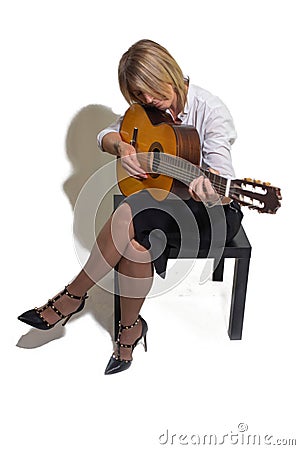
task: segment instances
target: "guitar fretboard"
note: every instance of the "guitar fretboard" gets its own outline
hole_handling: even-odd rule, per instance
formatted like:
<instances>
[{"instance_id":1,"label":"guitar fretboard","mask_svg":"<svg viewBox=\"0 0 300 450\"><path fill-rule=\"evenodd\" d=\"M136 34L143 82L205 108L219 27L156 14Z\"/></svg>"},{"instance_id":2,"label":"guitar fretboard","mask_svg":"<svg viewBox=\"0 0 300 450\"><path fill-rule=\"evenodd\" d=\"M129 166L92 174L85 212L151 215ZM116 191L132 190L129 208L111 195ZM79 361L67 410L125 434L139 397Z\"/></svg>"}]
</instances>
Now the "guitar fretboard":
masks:
<instances>
[{"instance_id":1,"label":"guitar fretboard","mask_svg":"<svg viewBox=\"0 0 300 450\"><path fill-rule=\"evenodd\" d=\"M153 155L152 168L153 172L171 177L176 179L188 186L194 179L202 175L208 178L216 191L220 195L224 195L229 193L227 188L228 180L221 176L213 173L206 169L202 169L182 158L161 152L154 152Z\"/></svg>"}]
</instances>

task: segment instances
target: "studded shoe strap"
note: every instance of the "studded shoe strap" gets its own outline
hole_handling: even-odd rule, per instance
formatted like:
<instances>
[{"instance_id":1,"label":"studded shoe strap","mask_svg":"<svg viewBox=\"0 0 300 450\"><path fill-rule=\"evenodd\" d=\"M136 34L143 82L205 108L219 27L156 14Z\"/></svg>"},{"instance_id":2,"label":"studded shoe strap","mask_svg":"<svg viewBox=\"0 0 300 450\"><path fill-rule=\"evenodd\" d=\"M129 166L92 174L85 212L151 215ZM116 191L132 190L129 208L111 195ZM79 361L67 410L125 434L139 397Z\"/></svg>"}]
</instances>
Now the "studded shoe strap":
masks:
<instances>
[{"instance_id":1,"label":"studded shoe strap","mask_svg":"<svg viewBox=\"0 0 300 450\"><path fill-rule=\"evenodd\" d=\"M86 292L83 296L77 296L70 293L67 288L69 286L65 286L65 289L61 292L63 293L60 293L58 298L65 294L71 298L78 300L84 300L89 297L88 296Z\"/></svg>"},{"instance_id":2,"label":"studded shoe strap","mask_svg":"<svg viewBox=\"0 0 300 450\"><path fill-rule=\"evenodd\" d=\"M121 323L121 321L119 321L119 335L123 330L127 330L132 328L137 325L140 321L140 316L138 316L137 320L131 325L126 326Z\"/></svg>"},{"instance_id":3,"label":"studded shoe strap","mask_svg":"<svg viewBox=\"0 0 300 450\"><path fill-rule=\"evenodd\" d=\"M47 321L41 314L43 311L49 307L53 309L54 312L58 315L60 319L66 318L69 315L65 315L60 312L55 306L54 303L60 298L64 295L66 295L73 299L78 300L82 300L82 301L88 298L88 296L86 292L83 296L78 296L71 294L68 290L66 285L65 289L58 294L57 296L52 299L49 299L45 306L41 308L35 308L36 311L39 315L42 320L49 326L51 325L47 322Z\"/></svg>"},{"instance_id":4,"label":"studded shoe strap","mask_svg":"<svg viewBox=\"0 0 300 450\"><path fill-rule=\"evenodd\" d=\"M120 356L120 348L129 348L133 350L134 349L136 345L132 344L122 344L120 341L120 337L123 330L127 330L131 329L135 326L140 322L140 315L139 315L136 321L131 325L126 326L121 323L121 321L119 321L119 326L118 337L116 342L118 349L118 354L116 357L114 354L114 358L121 361L128 362L129 362L129 360L121 359Z\"/></svg>"}]
</instances>

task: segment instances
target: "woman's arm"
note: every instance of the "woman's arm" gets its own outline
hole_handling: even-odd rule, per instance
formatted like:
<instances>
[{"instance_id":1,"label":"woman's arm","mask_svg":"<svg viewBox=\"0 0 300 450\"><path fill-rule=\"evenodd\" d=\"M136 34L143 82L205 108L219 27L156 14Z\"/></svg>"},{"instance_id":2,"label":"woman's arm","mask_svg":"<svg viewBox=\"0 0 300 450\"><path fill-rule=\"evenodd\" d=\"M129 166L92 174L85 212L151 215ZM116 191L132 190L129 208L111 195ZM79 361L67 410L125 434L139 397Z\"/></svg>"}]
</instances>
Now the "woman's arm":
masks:
<instances>
[{"instance_id":1,"label":"woman's arm","mask_svg":"<svg viewBox=\"0 0 300 450\"><path fill-rule=\"evenodd\" d=\"M101 146L103 150L104 151L111 154L115 156L120 156L119 151L119 146L122 141L120 134L117 132L109 132L103 137Z\"/></svg>"},{"instance_id":2,"label":"woman's arm","mask_svg":"<svg viewBox=\"0 0 300 450\"><path fill-rule=\"evenodd\" d=\"M120 157L123 168L127 171L129 175L135 178L140 179L147 178L147 174L141 166L139 162L137 157L135 148L131 145L123 141L122 140L121 135L117 132L110 132L105 135L102 140L102 147L104 151L116 156Z\"/></svg>"}]
</instances>

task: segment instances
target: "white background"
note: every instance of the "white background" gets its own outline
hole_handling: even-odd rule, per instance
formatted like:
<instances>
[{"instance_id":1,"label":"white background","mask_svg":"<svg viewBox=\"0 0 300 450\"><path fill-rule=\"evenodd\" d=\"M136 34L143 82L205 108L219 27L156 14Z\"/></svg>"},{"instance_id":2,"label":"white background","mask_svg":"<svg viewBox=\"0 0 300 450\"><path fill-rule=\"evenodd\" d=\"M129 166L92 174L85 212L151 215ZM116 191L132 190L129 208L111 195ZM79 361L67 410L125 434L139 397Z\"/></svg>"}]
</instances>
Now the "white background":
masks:
<instances>
[{"instance_id":1,"label":"white background","mask_svg":"<svg viewBox=\"0 0 300 450\"><path fill-rule=\"evenodd\" d=\"M272 435L277 438L298 438L296 413L299 409L299 308L297 194L296 184L299 158L299 21L297 1L255 0L130 1L13 1L2 3L0 19L1 59L1 173L2 194L1 373L1 448L35 449L44 448L130 449L183 448L178 436L186 434L186 447L192 447L190 436L194 434L229 434L225 449L232 447L240 423L248 424L248 434ZM232 113L239 137L232 150L237 176L258 178L282 187L282 207L275 216L258 214L244 209L244 225L253 247L242 341L230 341L226 335L232 274L232 267L227 264L224 283L199 285L199 262L188 277L172 291L148 300L142 312L149 324L148 353L136 348L132 369L110 377L102 375L111 353L112 296L95 289L82 316L69 322L65 330L60 326L46 333L31 329L15 319L22 311L44 303L76 275L80 268L74 249L73 229L73 209L77 194L90 175L111 158L97 152L95 135L109 118L124 111L126 106L118 90L117 67L120 56L133 42L148 37L167 47L193 82L221 97ZM158 437L167 431L176 436L163 445ZM99 222L110 214L108 204Z\"/></svg>"}]
</instances>

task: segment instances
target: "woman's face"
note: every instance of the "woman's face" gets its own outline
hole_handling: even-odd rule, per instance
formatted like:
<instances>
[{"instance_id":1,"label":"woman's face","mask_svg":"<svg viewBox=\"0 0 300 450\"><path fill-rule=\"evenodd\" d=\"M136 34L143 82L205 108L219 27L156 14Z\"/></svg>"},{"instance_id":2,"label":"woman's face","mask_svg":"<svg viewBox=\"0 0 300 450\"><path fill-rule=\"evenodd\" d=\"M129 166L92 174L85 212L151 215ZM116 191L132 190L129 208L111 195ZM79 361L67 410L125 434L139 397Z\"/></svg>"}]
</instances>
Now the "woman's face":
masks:
<instances>
[{"instance_id":1,"label":"woman's face","mask_svg":"<svg viewBox=\"0 0 300 450\"><path fill-rule=\"evenodd\" d=\"M135 96L144 104L152 105L157 108L161 110L165 110L171 108L176 109L177 100L177 96L173 88L170 84L167 84L165 93L161 97L156 94L152 94L145 92L139 91L135 92Z\"/></svg>"}]
</instances>

